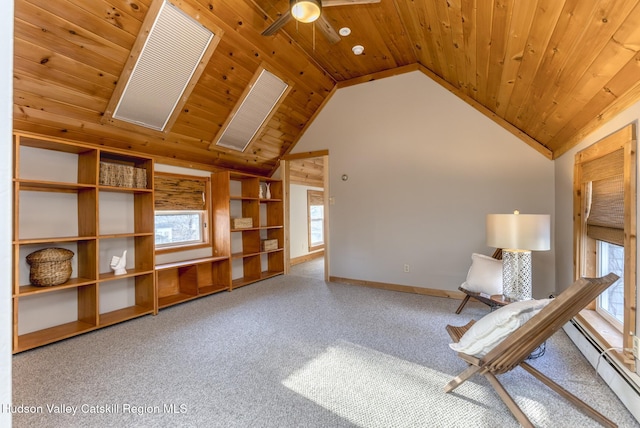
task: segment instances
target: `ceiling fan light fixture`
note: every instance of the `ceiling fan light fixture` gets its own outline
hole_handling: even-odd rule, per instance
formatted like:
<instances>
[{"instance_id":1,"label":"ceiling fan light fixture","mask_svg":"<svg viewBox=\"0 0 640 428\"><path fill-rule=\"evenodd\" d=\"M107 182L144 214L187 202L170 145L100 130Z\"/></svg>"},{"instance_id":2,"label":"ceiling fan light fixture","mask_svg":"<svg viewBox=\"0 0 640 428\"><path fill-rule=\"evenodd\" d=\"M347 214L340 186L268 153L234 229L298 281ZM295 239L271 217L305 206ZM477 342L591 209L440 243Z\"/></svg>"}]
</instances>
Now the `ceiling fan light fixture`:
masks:
<instances>
[{"instance_id":1,"label":"ceiling fan light fixture","mask_svg":"<svg viewBox=\"0 0 640 428\"><path fill-rule=\"evenodd\" d=\"M309 23L313 22L318 19L321 13L322 8L320 0L290 0L290 10L291 14L297 21L305 23Z\"/></svg>"}]
</instances>

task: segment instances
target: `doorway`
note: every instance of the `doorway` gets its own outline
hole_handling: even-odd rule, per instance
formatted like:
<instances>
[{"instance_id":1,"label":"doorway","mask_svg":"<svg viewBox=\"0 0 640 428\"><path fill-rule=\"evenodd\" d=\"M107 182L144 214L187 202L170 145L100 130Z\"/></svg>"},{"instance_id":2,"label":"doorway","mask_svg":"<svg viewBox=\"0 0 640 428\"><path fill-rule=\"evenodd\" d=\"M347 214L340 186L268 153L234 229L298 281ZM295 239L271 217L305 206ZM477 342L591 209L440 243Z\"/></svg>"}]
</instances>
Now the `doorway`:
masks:
<instances>
[{"instance_id":1,"label":"doorway","mask_svg":"<svg viewBox=\"0 0 640 428\"><path fill-rule=\"evenodd\" d=\"M329 160L328 151L317 151L300 154L288 155L282 159L285 185L286 189L285 194L286 254L285 272L329 281L329 255L328 164Z\"/></svg>"}]
</instances>

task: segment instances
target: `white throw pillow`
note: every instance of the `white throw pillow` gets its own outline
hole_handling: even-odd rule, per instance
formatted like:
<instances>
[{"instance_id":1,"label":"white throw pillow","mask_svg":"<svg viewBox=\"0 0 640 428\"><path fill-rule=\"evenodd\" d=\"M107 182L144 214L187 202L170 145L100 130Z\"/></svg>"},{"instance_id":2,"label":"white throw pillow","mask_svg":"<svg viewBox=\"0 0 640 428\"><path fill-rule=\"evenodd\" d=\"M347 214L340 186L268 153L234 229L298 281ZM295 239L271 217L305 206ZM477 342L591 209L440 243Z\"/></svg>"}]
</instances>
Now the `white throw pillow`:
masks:
<instances>
[{"instance_id":1,"label":"white throw pillow","mask_svg":"<svg viewBox=\"0 0 640 428\"><path fill-rule=\"evenodd\" d=\"M552 299L542 299L540 300L528 300L511 303L492 312L483 317L474 324L460 339L459 343L453 343L449 345L455 352L460 352L480 358L484 356L507 337L511 333L521 326L541 310Z\"/></svg>"},{"instance_id":2,"label":"white throw pillow","mask_svg":"<svg viewBox=\"0 0 640 428\"><path fill-rule=\"evenodd\" d=\"M482 254L472 253L472 264L468 272L466 280L460 287L473 292L484 293L490 295L503 294L502 260L498 260Z\"/></svg>"}]
</instances>

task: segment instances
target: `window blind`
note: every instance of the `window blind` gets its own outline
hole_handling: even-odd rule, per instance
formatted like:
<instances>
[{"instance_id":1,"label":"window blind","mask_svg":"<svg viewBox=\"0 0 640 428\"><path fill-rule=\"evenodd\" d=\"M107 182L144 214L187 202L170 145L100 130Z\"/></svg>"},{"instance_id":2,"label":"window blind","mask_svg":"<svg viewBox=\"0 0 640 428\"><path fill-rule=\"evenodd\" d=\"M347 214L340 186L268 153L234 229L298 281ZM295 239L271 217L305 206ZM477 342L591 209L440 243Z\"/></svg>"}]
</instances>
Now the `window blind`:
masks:
<instances>
[{"instance_id":1,"label":"window blind","mask_svg":"<svg viewBox=\"0 0 640 428\"><path fill-rule=\"evenodd\" d=\"M175 210L205 210L205 195L207 178L164 174L156 174L155 178L154 201L155 209L168 211Z\"/></svg>"},{"instance_id":2,"label":"window blind","mask_svg":"<svg viewBox=\"0 0 640 428\"><path fill-rule=\"evenodd\" d=\"M624 179L623 175L624 161L624 154L622 148L600 158L583 164L583 178L587 185L587 235L591 238L622 246L624 245Z\"/></svg>"},{"instance_id":3,"label":"window blind","mask_svg":"<svg viewBox=\"0 0 640 428\"><path fill-rule=\"evenodd\" d=\"M308 199L309 205L315 206L316 205L323 205L324 203L323 191L318 191L308 190Z\"/></svg>"}]
</instances>

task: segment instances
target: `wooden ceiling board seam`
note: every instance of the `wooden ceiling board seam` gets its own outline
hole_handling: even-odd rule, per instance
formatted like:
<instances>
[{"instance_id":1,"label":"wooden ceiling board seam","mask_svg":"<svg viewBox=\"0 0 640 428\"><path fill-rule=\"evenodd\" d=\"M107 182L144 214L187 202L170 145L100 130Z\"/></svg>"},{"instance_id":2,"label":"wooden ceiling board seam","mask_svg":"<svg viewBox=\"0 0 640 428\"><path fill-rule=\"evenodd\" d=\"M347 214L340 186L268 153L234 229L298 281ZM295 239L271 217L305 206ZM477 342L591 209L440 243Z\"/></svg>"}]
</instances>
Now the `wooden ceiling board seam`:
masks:
<instances>
[{"instance_id":1,"label":"wooden ceiling board seam","mask_svg":"<svg viewBox=\"0 0 640 428\"><path fill-rule=\"evenodd\" d=\"M527 128L532 135L537 135L543 127L548 134L549 125L553 123L553 117L562 98L562 91L571 92L578 91L576 84L606 45L606 40L610 40L622 23L621 18L616 15L627 14L633 9L633 5L637 4L637 0L621 0L627 5L620 5L618 0L613 0L606 9L603 4L594 10L589 20L589 25L585 25L582 33L570 55L563 67L559 69L553 84L546 89L546 94L538 111L545 111L545 121L536 121L528 124ZM597 34L603 42L599 43L592 38ZM575 61L576 57L580 57L580 61ZM566 115L566 111L560 113Z\"/></svg>"},{"instance_id":2,"label":"wooden ceiling board seam","mask_svg":"<svg viewBox=\"0 0 640 428\"><path fill-rule=\"evenodd\" d=\"M132 7L126 8L121 8L116 5L114 1L100 0L93 0L89 1L83 0L66 0L66 1L98 19L107 23L118 29L130 33L134 41L137 36L141 25L148 10L149 6L135 8Z\"/></svg>"},{"instance_id":3,"label":"wooden ceiling board seam","mask_svg":"<svg viewBox=\"0 0 640 428\"><path fill-rule=\"evenodd\" d=\"M48 98L18 89L14 89L14 96L23 102L22 104L16 104L22 109L27 109L36 110L59 116L63 116L70 119L84 122L91 121L97 121L101 116L101 112L94 109L79 106L76 104L64 103Z\"/></svg>"},{"instance_id":4,"label":"wooden ceiling board seam","mask_svg":"<svg viewBox=\"0 0 640 428\"><path fill-rule=\"evenodd\" d=\"M45 32L58 39L63 40L74 46L74 50L85 52L89 51L94 53L106 61L113 61L120 62L127 57L129 52L128 48L113 42L105 38L84 29L77 24L61 18L44 9L38 7L25 2L22 2L15 12L16 18L20 19L32 26L39 28L41 33Z\"/></svg>"},{"instance_id":5,"label":"wooden ceiling board seam","mask_svg":"<svg viewBox=\"0 0 640 428\"><path fill-rule=\"evenodd\" d=\"M139 21L135 20L138 23L137 28L132 28L130 32L116 26L86 11L85 9L78 6L65 0L55 2L47 0L16 0L15 5L15 11L29 4L42 10L55 17L68 23L69 30L69 35L73 35L70 31L79 30L83 33L98 35L102 38L115 45L125 48L130 48L135 40L137 31L139 28Z\"/></svg>"},{"instance_id":6,"label":"wooden ceiling board seam","mask_svg":"<svg viewBox=\"0 0 640 428\"><path fill-rule=\"evenodd\" d=\"M541 66L544 54L548 48L552 33L560 17L565 1L557 0L538 0L536 11L526 43L526 48L520 65L517 79L506 112L503 117L508 122L516 126L520 125L530 108L527 101L532 90L531 82Z\"/></svg>"},{"instance_id":7,"label":"wooden ceiling board seam","mask_svg":"<svg viewBox=\"0 0 640 428\"><path fill-rule=\"evenodd\" d=\"M107 99L110 95L111 89L87 80L79 78L74 78L75 76L62 70L55 68L54 64L49 64L54 61L47 61L46 66L38 62L34 62L19 56L14 56L14 65L23 71L24 73L44 82L48 82L51 85L61 86L69 88L77 92L89 95L91 97L102 99Z\"/></svg>"},{"instance_id":8,"label":"wooden ceiling board seam","mask_svg":"<svg viewBox=\"0 0 640 428\"><path fill-rule=\"evenodd\" d=\"M79 85L87 85L96 88L95 93L105 91L105 100L113 89L117 76L107 73L93 67L80 63L73 59L63 55L47 50L22 39L14 39L14 68L18 69L27 68L33 68L30 74L42 76L43 80L50 80L62 83L67 83L72 79L75 81L80 81L85 83L75 83ZM64 76L57 79L51 79L45 76L49 72L54 72ZM77 71L81 72L79 77Z\"/></svg>"},{"instance_id":9,"label":"wooden ceiling board seam","mask_svg":"<svg viewBox=\"0 0 640 428\"><path fill-rule=\"evenodd\" d=\"M498 0L494 9L492 23L491 38L496 42L492 42L489 54L487 88L486 100L483 104L491 110L495 112L497 109L499 92L505 70L505 65L512 19L513 17L514 1Z\"/></svg>"},{"instance_id":10,"label":"wooden ceiling board seam","mask_svg":"<svg viewBox=\"0 0 640 428\"><path fill-rule=\"evenodd\" d=\"M531 83L532 89L529 93L529 98L524 101L530 106L529 111L534 113L526 115L517 125L523 129L529 129L535 127L540 123L544 123L548 116L547 103L556 101L550 95L561 71L566 67L570 54L579 44L585 32L588 22L592 21L594 10L592 3L579 0L568 0L558 23L554 30L538 72ZM536 134L530 134L535 138Z\"/></svg>"},{"instance_id":11,"label":"wooden ceiling board seam","mask_svg":"<svg viewBox=\"0 0 640 428\"><path fill-rule=\"evenodd\" d=\"M395 5L395 2L387 1L382 5L392 5L386 7L386 9L379 12L377 8L372 7L368 9L380 31L381 37L384 39L389 55L393 56L395 63L399 66L417 62L417 55L405 28L402 25L400 31L396 31L397 21L400 21L400 15ZM350 7L345 9L353 10Z\"/></svg>"},{"instance_id":12,"label":"wooden ceiling board seam","mask_svg":"<svg viewBox=\"0 0 640 428\"><path fill-rule=\"evenodd\" d=\"M520 67L522 63L523 53L526 48L527 35L530 31L536 6L536 2L515 2L510 25L509 30L507 35L508 39L506 47L502 75L496 98L495 111L499 116L504 117L508 105L517 80Z\"/></svg>"},{"instance_id":13,"label":"wooden ceiling board seam","mask_svg":"<svg viewBox=\"0 0 640 428\"><path fill-rule=\"evenodd\" d=\"M311 171L320 175L324 169L323 163L318 164L313 162L309 162L305 160L302 161L296 163L301 165L297 166L292 166L292 171L299 171L304 172L308 175L312 175Z\"/></svg>"},{"instance_id":14,"label":"wooden ceiling board seam","mask_svg":"<svg viewBox=\"0 0 640 428\"><path fill-rule=\"evenodd\" d=\"M107 73L118 76L121 65L117 61L110 60L99 54L90 50L82 50L82 55L77 54L81 49L76 44L72 43L38 27L20 19L15 19L14 32L14 38L22 39L31 43L37 43L44 44L51 47L52 52L71 58L79 57L82 58L82 63L97 69L103 70Z\"/></svg>"},{"instance_id":15,"label":"wooden ceiling board seam","mask_svg":"<svg viewBox=\"0 0 640 428\"><path fill-rule=\"evenodd\" d=\"M206 121L209 126L217 121L220 117L225 115L217 111L218 105L219 104L207 103L205 98L199 94L192 93L188 101L183 108L184 113L190 116L199 118L198 120Z\"/></svg>"},{"instance_id":16,"label":"wooden ceiling board seam","mask_svg":"<svg viewBox=\"0 0 640 428\"><path fill-rule=\"evenodd\" d=\"M420 62L425 66L433 70L437 68L431 53L436 51L430 42L432 40L423 36L425 31L429 31L423 21L423 15L409 11L409 7L417 8L417 2L409 2L393 0L399 20L401 24L403 31L413 43L410 43L410 47L416 60L415 62Z\"/></svg>"},{"instance_id":17,"label":"wooden ceiling board seam","mask_svg":"<svg viewBox=\"0 0 640 428\"><path fill-rule=\"evenodd\" d=\"M585 137L619 113L637 102L640 97L640 83L636 78L640 72L640 52L630 59L625 67L608 82L604 89L598 92L583 110L585 114L575 117L562 128L550 142L560 156L571 148L570 144L576 145L581 139ZM629 87L628 81L637 82Z\"/></svg>"},{"instance_id":18,"label":"wooden ceiling board seam","mask_svg":"<svg viewBox=\"0 0 640 428\"><path fill-rule=\"evenodd\" d=\"M67 88L54 87L36 76L30 76L24 72L19 79L14 79L14 89L23 91L26 93L30 93L39 98L46 98L59 103L70 106L76 106L100 113L103 111L105 100L101 98Z\"/></svg>"},{"instance_id":19,"label":"wooden ceiling board seam","mask_svg":"<svg viewBox=\"0 0 640 428\"><path fill-rule=\"evenodd\" d=\"M456 50L452 41L452 25L449 19L449 1L442 1L440 2L434 2L441 35L441 46L445 59L443 70L443 75L447 81L458 87L459 85L458 69L456 65Z\"/></svg>"},{"instance_id":20,"label":"wooden ceiling board seam","mask_svg":"<svg viewBox=\"0 0 640 428\"><path fill-rule=\"evenodd\" d=\"M615 42L617 33L619 40L626 40L630 37L640 41L640 20L634 25L625 25L629 22L608 14L607 22L614 26L613 30L606 31L602 40L608 41L603 45L593 41L583 41L581 50L575 55L583 59L583 62L570 64L566 69L574 71L563 73L557 84L553 97L554 103L548 107L548 114L544 130L547 134L554 135L566 122L565 118L570 118L580 113L583 107L629 61L638 50L623 49ZM632 10L612 5L612 11L621 12L626 15ZM640 16L640 4L637 0L629 3L633 3L637 12L635 16ZM532 126L532 132L538 132L538 127Z\"/></svg>"},{"instance_id":21,"label":"wooden ceiling board seam","mask_svg":"<svg viewBox=\"0 0 640 428\"><path fill-rule=\"evenodd\" d=\"M479 35L476 40L476 53L475 69L477 85L477 89L472 96L477 101L487 106L488 95L488 88L491 48L493 21L494 0L487 2L479 2L476 13L477 21L476 29Z\"/></svg>"},{"instance_id":22,"label":"wooden ceiling board seam","mask_svg":"<svg viewBox=\"0 0 640 428\"><path fill-rule=\"evenodd\" d=\"M464 33L462 17L462 6L460 0L448 0L447 14L450 27L451 42L454 64L455 62L456 75L458 79L455 85L467 93L466 65L465 56Z\"/></svg>"},{"instance_id":23,"label":"wooden ceiling board seam","mask_svg":"<svg viewBox=\"0 0 640 428\"><path fill-rule=\"evenodd\" d=\"M345 18L340 22L335 23L337 27L345 25L359 24L359 19L362 15L366 15L366 21L375 27L377 31L366 33L367 41L365 48L365 55L373 54L384 59L385 63L378 67L391 68L416 62L417 60L406 33L394 31L393 26L400 18L393 2L387 1L361 8L347 7L340 8L340 16ZM353 29L352 34L344 39L345 43L350 42L350 46L357 43L364 30ZM357 60L359 56L349 55L353 59Z\"/></svg>"},{"instance_id":24,"label":"wooden ceiling board seam","mask_svg":"<svg viewBox=\"0 0 640 428\"><path fill-rule=\"evenodd\" d=\"M477 5L476 0L462 0L461 7L461 12L463 35L463 45L464 49L466 73L464 90L467 95L473 98L476 98L477 86L476 61L475 53L477 49L477 42L476 19Z\"/></svg>"},{"instance_id":25,"label":"wooden ceiling board seam","mask_svg":"<svg viewBox=\"0 0 640 428\"><path fill-rule=\"evenodd\" d=\"M212 127L208 126L206 128L198 127L196 121L188 122L183 120L181 121L177 121L173 126L171 132L176 135L180 135L185 136L203 141L211 140L214 134Z\"/></svg>"},{"instance_id":26,"label":"wooden ceiling board seam","mask_svg":"<svg viewBox=\"0 0 640 428\"><path fill-rule=\"evenodd\" d=\"M444 78L448 72L448 60L444 48L446 41L442 33L443 31L442 26L438 18L438 13L435 2L428 0L420 0L420 4L424 9L423 13L427 27L431 36L434 54L437 59L438 68L434 72L438 75Z\"/></svg>"}]
</instances>

